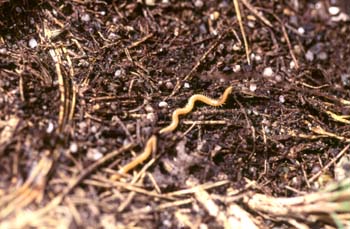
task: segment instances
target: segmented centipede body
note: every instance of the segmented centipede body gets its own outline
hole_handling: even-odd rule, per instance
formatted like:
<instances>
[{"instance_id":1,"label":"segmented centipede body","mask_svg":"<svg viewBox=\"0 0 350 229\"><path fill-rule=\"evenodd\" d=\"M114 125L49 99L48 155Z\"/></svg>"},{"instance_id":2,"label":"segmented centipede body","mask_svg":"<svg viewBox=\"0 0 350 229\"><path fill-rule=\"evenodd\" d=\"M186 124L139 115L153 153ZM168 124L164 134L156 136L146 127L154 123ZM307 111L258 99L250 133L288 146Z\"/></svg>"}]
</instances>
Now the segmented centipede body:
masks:
<instances>
[{"instance_id":1,"label":"segmented centipede body","mask_svg":"<svg viewBox=\"0 0 350 229\"><path fill-rule=\"evenodd\" d=\"M134 168L140 164L147 159L148 159L151 154L151 153L156 151L157 141L157 137L154 135L152 135L147 142L145 147L144 152L139 155L134 159L130 162L122 167L122 168L117 172L121 174L125 174L127 173ZM110 179L115 180L119 178L121 176L117 175L113 175Z\"/></svg>"},{"instance_id":2,"label":"segmented centipede body","mask_svg":"<svg viewBox=\"0 0 350 229\"><path fill-rule=\"evenodd\" d=\"M192 111L193 108L196 101L200 101L208 105L215 106L219 106L223 105L226 101L228 97L228 96L232 91L232 86L231 86L226 89L221 97L217 100L208 97L203 95L198 94L191 96L186 106L175 110L172 115L172 121L168 126L164 128L159 131L160 134L170 132L174 130L175 130L178 125L179 121L179 117L180 115L184 115Z\"/></svg>"},{"instance_id":3,"label":"segmented centipede body","mask_svg":"<svg viewBox=\"0 0 350 229\"><path fill-rule=\"evenodd\" d=\"M223 105L226 101L229 95L233 90L230 85L224 92L221 97L217 100L208 97L204 95L197 94L190 97L186 106L175 110L172 115L172 122L168 126L164 128L159 131L160 134L167 133L175 130L178 125L179 121L179 116L184 115L192 111L194 107L196 101L199 101L211 106L219 106ZM122 167L119 171L120 174L125 174L140 164L147 159L148 159L152 152L156 152L157 142L157 137L153 134L147 142L143 153L142 153L130 162ZM115 181L121 177L118 175L114 175L110 178Z\"/></svg>"}]
</instances>

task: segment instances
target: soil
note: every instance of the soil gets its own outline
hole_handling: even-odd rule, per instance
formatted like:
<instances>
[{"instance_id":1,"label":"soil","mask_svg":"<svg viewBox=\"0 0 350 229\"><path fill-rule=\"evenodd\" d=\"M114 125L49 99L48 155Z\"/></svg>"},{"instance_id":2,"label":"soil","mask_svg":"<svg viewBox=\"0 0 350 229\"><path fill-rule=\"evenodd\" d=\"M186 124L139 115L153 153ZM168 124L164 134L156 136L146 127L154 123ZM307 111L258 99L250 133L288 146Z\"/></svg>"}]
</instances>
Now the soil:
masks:
<instances>
[{"instance_id":1,"label":"soil","mask_svg":"<svg viewBox=\"0 0 350 229\"><path fill-rule=\"evenodd\" d=\"M55 227L59 224L71 228L170 228L222 228L222 224L210 211L191 188L200 185L220 209L224 209L233 202L247 211L261 228L290 228L293 222L279 218L272 218L251 209L240 198L250 191L276 197L292 197L321 190L328 182L339 179L336 169L340 166L333 161L350 141L349 115L350 61L350 28L348 19L349 5L346 1L250 1L251 7L260 12L257 16L243 1L239 1L245 35L249 46L248 58L233 1L174 1L170 0L154 1L0 1L0 204L0 220L7 225L24 210L33 212L44 207L57 196L64 194L64 198L57 207L42 218L32 218L22 225ZM233 86L233 92L222 107L214 107L198 102L192 112L180 118L180 123L174 132L162 136L157 132L170 123L173 110L184 106L192 95L201 93L217 100L228 86ZM150 158L117 181L109 178L141 152L152 134L158 137L157 149ZM19 190L27 185L33 196L19 199ZM309 227L323 227L325 222L301 221ZM350 166L342 166L346 174ZM341 10L334 13L331 7Z\"/></svg>"}]
</instances>

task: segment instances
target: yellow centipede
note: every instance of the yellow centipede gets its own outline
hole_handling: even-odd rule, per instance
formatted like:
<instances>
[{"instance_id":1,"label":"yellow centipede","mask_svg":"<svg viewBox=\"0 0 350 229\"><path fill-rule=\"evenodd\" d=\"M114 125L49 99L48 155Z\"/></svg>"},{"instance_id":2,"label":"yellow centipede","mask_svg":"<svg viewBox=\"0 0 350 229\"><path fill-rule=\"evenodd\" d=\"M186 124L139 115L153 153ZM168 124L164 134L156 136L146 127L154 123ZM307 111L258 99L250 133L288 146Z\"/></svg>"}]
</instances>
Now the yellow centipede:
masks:
<instances>
[{"instance_id":1,"label":"yellow centipede","mask_svg":"<svg viewBox=\"0 0 350 229\"><path fill-rule=\"evenodd\" d=\"M152 135L147 142L145 148L143 152L130 162L122 167L118 172L120 174L125 174L127 173L134 168L145 161L147 159L148 159L151 154L151 153L156 151L157 141L157 137L154 135ZM111 177L112 180L116 180L121 177L120 176L116 174Z\"/></svg>"},{"instance_id":2,"label":"yellow centipede","mask_svg":"<svg viewBox=\"0 0 350 229\"><path fill-rule=\"evenodd\" d=\"M213 99L203 95L197 94L190 97L187 104L184 108L180 108L175 110L172 115L172 122L167 126L159 131L160 134L167 133L175 130L178 125L179 121L179 116L187 114L193 110L196 101L199 101L211 106L220 106L224 104L231 93L233 89L232 86L229 86L218 100ZM156 152L157 141L157 137L153 134L147 142L144 151L138 156L130 162L122 167L119 171L119 174L125 174L143 162L148 159L152 152ZM114 175L110 178L115 181L121 177L118 175Z\"/></svg>"},{"instance_id":3,"label":"yellow centipede","mask_svg":"<svg viewBox=\"0 0 350 229\"><path fill-rule=\"evenodd\" d=\"M217 100L208 97L203 95L197 94L190 97L186 106L175 110L172 115L172 121L168 126L164 128L159 131L160 134L170 132L174 130L175 130L178 125L179 121L179 117L180 115L184 115L192 111L193 108L196 101L200 101L208 105L213 106L219 106L223 105L226 101L228 97L228 96L232 91L233 90L232 86L229 86L224 92L222 96Z\"/></svg>"}]
</instances>

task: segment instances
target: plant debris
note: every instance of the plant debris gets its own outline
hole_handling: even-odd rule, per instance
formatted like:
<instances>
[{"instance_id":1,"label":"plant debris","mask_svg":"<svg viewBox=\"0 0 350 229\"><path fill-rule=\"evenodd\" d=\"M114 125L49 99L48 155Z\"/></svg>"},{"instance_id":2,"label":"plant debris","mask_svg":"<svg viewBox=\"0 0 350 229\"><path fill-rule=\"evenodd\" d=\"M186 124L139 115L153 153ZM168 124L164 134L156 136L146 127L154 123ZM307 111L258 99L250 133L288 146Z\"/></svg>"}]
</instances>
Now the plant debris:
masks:
<instances>
[{"instance_id":1,"label":"plant debris","mask_svg":"<svg viewBox=\"0 0 350 229\"><path fill-rule=\"evenodd\" d=\"M282 1L212 0L175 1L171 0L133 1L28 1L0 0L0 228L94 228L98 225L102 228L311 228L319 227L345 228L350 226L349 152L350 132L349 54L349 4L344 0L333 1L307 0ZM232 94L228 93L220 107L214 107L198 104L183 116L172 130L163 134L158 133L172 122L171 114L177 109L185 106L191 95L205 95L201 98L220 98L224 90L232 87ZM148 159L142 158L142 163L127 169L123 169L143 152L150 140L154 140Z\"/></svg>"}]
</instances>

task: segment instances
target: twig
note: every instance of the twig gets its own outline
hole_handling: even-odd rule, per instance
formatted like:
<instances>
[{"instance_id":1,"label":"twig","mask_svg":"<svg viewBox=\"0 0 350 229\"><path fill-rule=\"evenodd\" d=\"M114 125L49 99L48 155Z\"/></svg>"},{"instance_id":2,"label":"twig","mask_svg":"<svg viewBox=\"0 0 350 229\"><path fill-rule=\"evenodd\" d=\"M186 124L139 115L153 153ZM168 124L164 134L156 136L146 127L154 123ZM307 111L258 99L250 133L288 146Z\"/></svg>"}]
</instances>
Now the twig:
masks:
<instances>
[{"instance_id":1,"label":"twig","mask_svg":"<svg viewBox=\"0 0 350 229\"><path fill-rule=\"evenodd\" d=\"M332 165L341 157L346 153L350 146L350 145L348 145L342 150L341 151L341 152L326 165L317 173L311 177L308 181L309 183L310 181L310 183L314 181L326 170Z\"/></svg>"}]
</instances>

